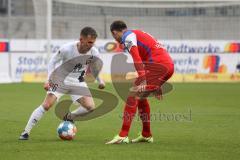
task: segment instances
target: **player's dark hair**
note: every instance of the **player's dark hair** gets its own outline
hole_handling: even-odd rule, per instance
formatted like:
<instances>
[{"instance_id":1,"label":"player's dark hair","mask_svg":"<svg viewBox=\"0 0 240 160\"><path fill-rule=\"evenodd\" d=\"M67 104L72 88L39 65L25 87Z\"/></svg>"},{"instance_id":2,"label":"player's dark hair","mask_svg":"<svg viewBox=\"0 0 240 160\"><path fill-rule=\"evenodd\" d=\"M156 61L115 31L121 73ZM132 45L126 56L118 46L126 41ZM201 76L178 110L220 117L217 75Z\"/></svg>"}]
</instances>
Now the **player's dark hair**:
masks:
<instances>
[{"instance_id":1,"label":"player's dark hair","mask_svg":"<svg viewBox=\"0 0 240 160\"><path fill-rule=\"evenodd\" d=\"M117 31L121 31L125 29L127 29L127 27L126 23L120 20L116 20L118 21L115 21L111 24L110 29L112 33L114 30Z\"/></svg>"},{"instance_id":2,"label":"player's dark hair","mask_svg":"<svg viewBox=\"0 0 240 160\"><path fill-rule=\"evenodd\" d=\"M80 35L86 37L90 35L91 37L96 38L97 38L97 34L96 30L91 27L84 27L81 31Z\"/></svg>"}]
</instances>

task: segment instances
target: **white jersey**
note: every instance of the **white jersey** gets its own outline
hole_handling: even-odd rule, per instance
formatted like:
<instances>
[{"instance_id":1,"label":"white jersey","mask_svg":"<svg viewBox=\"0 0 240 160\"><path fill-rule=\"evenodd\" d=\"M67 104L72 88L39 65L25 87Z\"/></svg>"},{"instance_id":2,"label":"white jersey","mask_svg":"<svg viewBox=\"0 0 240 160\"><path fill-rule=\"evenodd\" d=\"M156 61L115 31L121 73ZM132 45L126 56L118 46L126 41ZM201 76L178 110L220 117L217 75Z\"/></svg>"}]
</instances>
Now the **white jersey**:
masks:
<instances>
[{"instance_id":1,"label":"white jersey","mask_svg":"<svg viewBox=\"0 0 240 160\"><path fill-rule=\"evenodd\" d=\"M99 53L97 49L98 48L92 47L86 54L82 54L78 52L77 45L78 41L74 42L68 43L62 46L57 53L54 54L49 63L48 68L48 79L49 79L51 74L54 70L55 69L62 64L71 59L79 56L90 55L99 57ZM76 83L76 81L78 81L79 76L84 76L89 64L87 63L83 63L85 64L76 64L76 65L73 70L65 79L65 81L71 82L71 81Z\"/></svg>"}]
</instances>

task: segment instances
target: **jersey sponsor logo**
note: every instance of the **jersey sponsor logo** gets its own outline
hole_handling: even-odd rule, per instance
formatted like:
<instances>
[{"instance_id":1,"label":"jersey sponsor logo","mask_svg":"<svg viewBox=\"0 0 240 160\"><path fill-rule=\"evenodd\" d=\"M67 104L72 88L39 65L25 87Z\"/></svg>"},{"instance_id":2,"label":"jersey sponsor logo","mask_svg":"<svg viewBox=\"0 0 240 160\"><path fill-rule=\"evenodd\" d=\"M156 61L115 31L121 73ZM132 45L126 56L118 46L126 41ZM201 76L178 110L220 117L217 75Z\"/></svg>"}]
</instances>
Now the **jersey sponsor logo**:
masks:
<instances>
[{"instance_id":1,"label":"jersey sponsor logo","mask_svg":"<svg viewBox=\"0 0 240 160\"><path fill-rule=\"evenodd\" d=\"M76 64L72 72L73 73L78 73L82 71L82 69L83 65L81 63L77 63L79 64Z\"/></svg>"}]
</instances>

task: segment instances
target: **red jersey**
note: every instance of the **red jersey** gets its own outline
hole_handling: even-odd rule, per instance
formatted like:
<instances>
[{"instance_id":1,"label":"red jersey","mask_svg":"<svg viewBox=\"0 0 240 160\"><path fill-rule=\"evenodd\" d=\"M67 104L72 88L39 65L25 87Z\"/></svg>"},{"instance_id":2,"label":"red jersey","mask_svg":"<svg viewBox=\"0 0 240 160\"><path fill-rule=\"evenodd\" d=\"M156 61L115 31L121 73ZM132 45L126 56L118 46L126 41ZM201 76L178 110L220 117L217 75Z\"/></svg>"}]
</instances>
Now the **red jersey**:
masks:
<instances>
[{"instance_id":1,"label":"red jersey","mask_svg":"<svg viewBox=\"0 0 240 160\"><path fill-rule=\"evenodd\" d=\"M143 63L145 62L150 63L161 63L166 64L170 63L173 64L173 62L171 58L168 53L163 47L154 37L147 33L143 31L139 30L128 30L123 34L122 39L122 43L126 48L130 53L130 51L133 46L137 46L139 54Z\"/></svg>"}]
</instances>

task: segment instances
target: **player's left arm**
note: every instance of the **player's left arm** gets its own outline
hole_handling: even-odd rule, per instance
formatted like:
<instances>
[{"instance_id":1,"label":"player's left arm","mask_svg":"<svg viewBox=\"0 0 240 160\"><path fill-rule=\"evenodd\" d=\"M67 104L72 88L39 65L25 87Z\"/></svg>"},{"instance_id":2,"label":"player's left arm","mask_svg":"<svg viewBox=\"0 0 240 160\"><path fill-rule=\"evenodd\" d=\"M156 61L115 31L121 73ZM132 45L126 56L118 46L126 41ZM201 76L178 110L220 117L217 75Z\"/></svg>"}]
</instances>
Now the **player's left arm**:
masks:
<instances>
[{"instance_id":1,"label":"player's left arm","mask_svg":"<svg viewBox=\"0 0 240 160\"><path fill-rule=\"evenodd\" d=\"M99 85L98 86L99 89L104 89L105 87L105 81L104 83L103 79L101 79L99 75L101 71L103 64L102 60L99 57L99 53L97 49L95 48L93 48L92 53L92 54L94 57L92 63L90 63L89 67L92 75L94 76L94 79L95 77Z\"/></svg>"}]
</instances>

